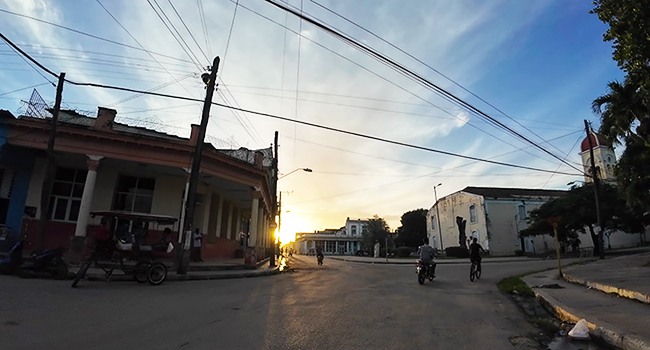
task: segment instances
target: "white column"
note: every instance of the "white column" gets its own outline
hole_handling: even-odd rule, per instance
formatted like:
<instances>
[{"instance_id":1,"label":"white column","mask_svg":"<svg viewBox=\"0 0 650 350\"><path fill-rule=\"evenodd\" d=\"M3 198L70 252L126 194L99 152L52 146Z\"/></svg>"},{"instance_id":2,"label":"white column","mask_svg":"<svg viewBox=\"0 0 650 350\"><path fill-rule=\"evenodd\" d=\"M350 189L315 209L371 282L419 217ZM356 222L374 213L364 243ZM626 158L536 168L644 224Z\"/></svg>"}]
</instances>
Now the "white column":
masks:
<instances>
[{"instance_id":1,"label":"white column","mask_svg":"<svg viewBox=\"0 0 650 350\"><path fill-rule=\"evenodd\" d=\"M94 192L98 167L100 160L104 157L100 156L96 156L88 155L87 165L88 167L88 171L85 182L75 231L75 237L85 237L89 219L90 209Z\"/></svg>"},{"instance_id":2,"label":"white column","mask_svg":"<svg viewBox=\"0 0 650 350\"><path fill-rule=\"evenodd\" d=\"M227 220L226 239L230 239L232 234L231 233L233 220L234 212L234 203L231 203L229 206L229 211Z\"/></svg>"},{"instance_id":3,"label":"white column","mask_svg":"<svg viewBox=\"0 0 650 350\"><path fill-rule=\"evenodd\" d=\"M247 246L252 247L256 246L258 229L259 211L259 199L254 197L252 201L251 212L251 220L249 229L250 235L249 240Z\"/></svg>"},{"instance_id":4,"label":"white column","mask_svg":"<svg viewBox=\"0 0 650 350\"><path fill-rule=\"evenodd\" d=\"M212 205L211 200L212 197L210 188L208 187L204 195L204 199L203 203L204 209L203 221L202 230L201 232L207 235L208 235L211 205Z\"/></svg>"},{"instance_id":5,"label":"white column","mask_svg":"<svg viewBox=\"0 0 650 350\"><path fill-rule=\"evenodd\" d=\"M236 222L235 223L235 232L233 236L231 238L236 240L239 234L240 231L241 233L241 211L239 208L235 207L237 213L235 217Z\"/></svg>"},{"instance_id":6,"label":"white column","mask_svg":"<svg viewBox=\"0 0 650 350\"><path fill-rule=\"evenodd\" d=\"M223 215L223 207L224 199L223 195L219 195L218 206L217 216L216 227L216 237L220 237L221 235L221 227Z\"/></svg>"}]
</instances>

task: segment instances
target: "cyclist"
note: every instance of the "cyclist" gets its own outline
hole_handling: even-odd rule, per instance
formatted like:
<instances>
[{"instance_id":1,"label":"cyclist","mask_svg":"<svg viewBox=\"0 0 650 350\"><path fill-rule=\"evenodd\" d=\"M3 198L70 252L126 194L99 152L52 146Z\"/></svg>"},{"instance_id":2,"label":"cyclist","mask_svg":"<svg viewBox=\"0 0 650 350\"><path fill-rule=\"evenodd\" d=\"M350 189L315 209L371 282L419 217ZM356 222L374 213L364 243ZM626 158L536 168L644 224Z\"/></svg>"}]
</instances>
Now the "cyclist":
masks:
<instances>
[{"instance_id":1,"label":"cyclist","mask_svg":"<svg viewBox=\"0 0 650 350\"><path fill-rule=\"evenodd\" d=\"M477 243L477 238L475 237L471 240L474 242L469 245L470 261L477 264L477 271L481 271L481 261L482 259L480 255L480 251L486 252L482 247L481 245Z\"/></svg>"}]
</instances>

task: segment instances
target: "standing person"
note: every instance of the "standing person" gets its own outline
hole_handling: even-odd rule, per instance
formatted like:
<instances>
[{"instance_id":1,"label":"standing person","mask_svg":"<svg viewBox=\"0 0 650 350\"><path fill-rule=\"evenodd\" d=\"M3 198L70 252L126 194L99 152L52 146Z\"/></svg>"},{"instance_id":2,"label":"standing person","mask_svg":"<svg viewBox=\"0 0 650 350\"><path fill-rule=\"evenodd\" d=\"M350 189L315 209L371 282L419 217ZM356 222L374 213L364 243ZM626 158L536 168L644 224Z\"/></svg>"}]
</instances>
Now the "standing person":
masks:
<instances>
[{"instance_id":1,"label":"standing person","mask_svg":"<svg viewBox=\"0 0 650 350\"><path fill-rule=\"evenodd\" d=\"M486 252L482 247L481 245L477 243L477 239L478 238L474 237L473 242L469 247L470 256L470 260L472 263L476 262L477 264L477 271L481 271L481 261L482 259L480 255L480 251Z\"/></svg>"},{"instance_id":2,"label":"standing person","mask_svg":"<svg viewBox=\"0 0 650 350\"><path fill-rule=\"evenodd\" d=\"M423 245L418 248L418 252L420 259L427 267L429 279L432 280L436 277L435 275L436 263L434 259L435 255L435 249L429 245L429 240L427 236L423 240Z\"/></svg>"},{"instance_id":3,"label":"standing person","mask_svg":"<svg viewBox=\"0 0 650 350\"><path fill-rule=\"evenodd\" d=\"M202 235L199 230L197 228L193 234L192 252L193 254L192 260L196 262L203 262L201 255L202 239Z\"/></svg>"},{"instance_id":4,"label":"standing person","mask_svg":"<svg viewBox=\"0 0 650 350\"><path fill-rule=\"evenodd\" d=\"M95 236L96 250L100 258L104 259L105 258L110 258L109 250L111 243L108 226L108 220L106 217L102 217L100 225L95 228Z\"/></svg>"}]
</instances>

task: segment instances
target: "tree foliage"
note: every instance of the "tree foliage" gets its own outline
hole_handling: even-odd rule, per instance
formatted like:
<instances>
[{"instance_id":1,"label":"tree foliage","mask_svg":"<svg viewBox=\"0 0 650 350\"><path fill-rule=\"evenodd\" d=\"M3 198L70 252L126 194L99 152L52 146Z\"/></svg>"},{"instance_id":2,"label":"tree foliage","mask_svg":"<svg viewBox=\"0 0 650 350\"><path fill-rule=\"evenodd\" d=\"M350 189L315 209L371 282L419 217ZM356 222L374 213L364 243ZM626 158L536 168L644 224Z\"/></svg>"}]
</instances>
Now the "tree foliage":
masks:
<instances>
[{"instance_id":1,"label":"tree foliage","mask_svg":"<svg viewBox=\"0 0 650 350\"><path fill-rule=\"evenodd\" d=\"M401 225L397 230L397 235L396 242L397 246L418 247L423 243L423 239L427 236L426 227L427 213L427 209L416 209L403 214L401 218Z\"/></svg>"},{"instance_id":2,"label":"tree foliage","mask_svg":"<svg viewBox=\"0 0 650 350\"><path fill-rule=\"evenodd\" d=\"M547 202L531 212L528 221L529 226L520 232L520 236L531 236L547 234L553 236L553 228L550 222L556 218L558 224L557 228L559 241L571 245L578 242L579 237L578 233L590 233L593 242L597 242L597 237L594 229L597 225L597 218L593 184L586 184L582 187L574 186L563 196ZM614 186L602 182L599 193L600 211L605 233L620 230L630 233L642 232L641 214L632 210L626 205L625 200ZM598 245L594 243L594 253L598 253Z\"/></svg>"},{"instance_id":3,"label":"tree foliage","mask_svg":"<svg viewBox=\"0 0 650 350\"><path fill-rule=\"evenodd\" d=\"M650 210L650 197L648 192L650 181L649 161L650 156L650 0L594 0L594 9L590 12L597 15L600 20L610 26L604 35L604 40L613 42L613 58L626 74L624 83L613 82L608 85L608 92L593 101L592 108L601 118L600 134L612 142L624 141L626 147L615 169L615 175L621 191L630 206L646 211Z\"/></svg>"},{"instance_id":4,"label":"tree foliage","mask_svg":"<svg viewBox=\"0 0 650 350\"><path fill-rule=\"evenodd\" d=\"M362 246L368 250L372 249L377 241L380 243L381 247L385 247L385 241L389 234L389 226L383 218L378 217L378 215L374 215L373 218L369 219L368 225L364 229L362 233Z\"/></svg>"}]
</instances>

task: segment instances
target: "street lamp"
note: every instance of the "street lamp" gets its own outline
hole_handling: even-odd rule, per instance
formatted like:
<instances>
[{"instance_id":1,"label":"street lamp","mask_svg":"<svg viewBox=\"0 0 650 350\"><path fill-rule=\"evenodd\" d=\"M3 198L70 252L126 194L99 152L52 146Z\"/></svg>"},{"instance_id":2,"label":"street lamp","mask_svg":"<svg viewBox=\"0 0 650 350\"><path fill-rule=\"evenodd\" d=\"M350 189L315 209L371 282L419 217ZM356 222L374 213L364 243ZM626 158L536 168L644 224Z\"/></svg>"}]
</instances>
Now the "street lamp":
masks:
<instances>
[{"instance_id":1,"label":"street lamp","mask_svg":"<svg viewBox=\"0 0 650 350\"><path fill-rule=\"evenodd\" d=\"M313 172L313 170L309 168L298 168L290 172L279 177L278 176L278 180L283 178L297 171L302 170L306 172Z\"/></svg>"},{"instance_id":2,"label":"street lamp","mask_svg":"<svg viewBox=\"0 0 650 350\"><path fill-rule=\"evenodd\" d=\"M436 215L440 240L440 249L444 251L441 228L440 224L439 209L436 188L442 185L442 183L436 184L438 185L433 186L434 191L434 195L436 210Z\"/></svg>"}]
</instances>

